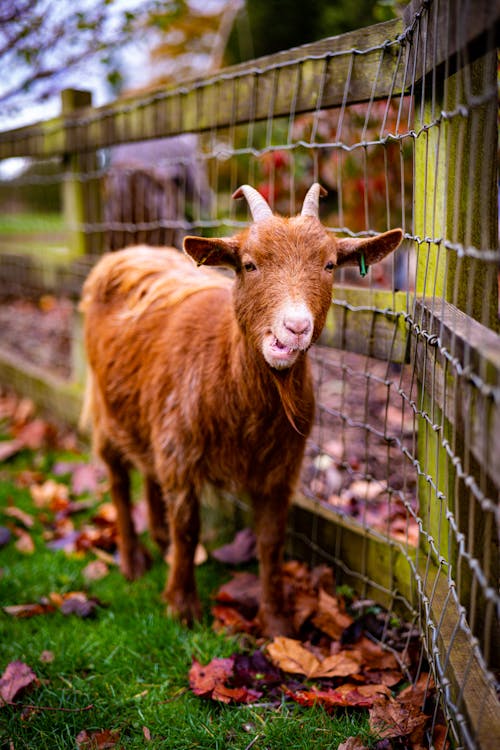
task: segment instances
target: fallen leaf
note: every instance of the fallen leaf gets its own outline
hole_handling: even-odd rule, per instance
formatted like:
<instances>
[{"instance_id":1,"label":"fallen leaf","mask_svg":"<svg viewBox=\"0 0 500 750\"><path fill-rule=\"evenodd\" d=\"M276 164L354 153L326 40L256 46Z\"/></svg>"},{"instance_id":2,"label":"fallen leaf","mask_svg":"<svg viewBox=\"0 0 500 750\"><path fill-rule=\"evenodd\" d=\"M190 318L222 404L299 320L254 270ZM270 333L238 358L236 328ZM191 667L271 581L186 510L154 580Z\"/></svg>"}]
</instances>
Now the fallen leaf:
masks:
<instances>
[{"instance_id":1,"label":"fallen leaf","mask_svg":"<svg viewBox=\"0 0 500 750\"><path fill-rule=\"evenodd\" d=\"M356 736L352 736L338 746L337 750L368 750L367 746L366 746L361 738Z\"/></svg>"},{"instance_id":2,"label":"fallen leaf","mask_svg":"<svg viewBox=\"0 0 500 750\"><path fill-rule=\"evenodd\" d=\"M364 696L356 689L346 692L341 692L335 689L319 690L318 689L294 691L285 687L284 691L286 695L301 705L309 707L317 705L321 705L326 708L342 706L362 707L368 708L373 705L374 699L370 696Z\"/></svg>"},{"instance_id":3,"label":"fallen leaf","mask_svg":"<svg viewBox=\"0 0 500 750\"><path fill-rule=\"evenodd\" d=\"M24 554L33 554L35 551L35 545L31 537L28 532L19 528L14 529L14 533L18 538L14 545L18 551Z\"/></svg>"},{"instance_id":4,"label":"fallen leaf","mask_svg":"<svg viewBox=\"0 0 500 750\"><path fill-rule=\"evenodd\" d=\"M98 600L94 598L90 598L83 592L73 592L64 596L64 599L59 608L62 614L67 615L74 614L82 618L90 617L94 615L99 604Z\"/></svg>"},{"instance_id":5,"label":"fallen leaf","mask_svg":"<svg viewBox=\"0 0 500 750\"><path fill-rule=\"evenodd\" d=\"M0 679L0 700L6 703L10 703L14 701L21 691L37 682L37 677L31 668L23 662L19 661L14 661L8 664Z\"/></svg>"},{"instance_id":6,"label":"fallen leaf","mask_svg":"<svg viewBox=\"0 0 500 750\"><path fill-rule=\"evenodd\" d=\"M99 580L107 576L109 572L109 566L103 561L98 559L92 561L88 563L82 571L83 578L87 581L92 581Z\"/></svg>"},{"instance_id":7,"label":"fallen leaf","mask_svg":"<svg viewBox=\"0 0 500 750\"><path fill-rule=\"evenodd\" d=\"M223 604L237 605L247 619L253 619L257 611L259 604L261 592L261 588L259 580L257 576L251 573L245 572L239 572L234 574L232 579L220 587L215 597L216 601Z\"/></svg>"},{"instance_id":8,"label":"fallen leaf","mask_svg":"<svg viewBox=\"0 0 500 750\"><path fill-rule=\"evenodd\" d=\"M34 524L34 518L29 514L14 506L9 506L3 509L4 514L19 521L27 528L32 528Z\"/></svg>"},{"instance_id":9,"label":"fallen leaf","mask_svg":"<svg viewBox=\"0 0 500 750\"><path fill-rule=\"evenodd\" d=\"M360 662L351 654L344 651L321 660L303 646L299 641L284 637L276 637L267 647L267 651L273 663L285 672L305 675L308 679L347 676L360 672Z\"/></svg>"},{"instance_id":10,"label":"fallen leaf","mask_svg":"<svg viewBox=\"0 0 500 750\"><path fill-rule=\"evenodd\" d=\"M19 452L24 448L24 443L18 439L12 440L6 440L0 442L0 463L6 461L10 458L15 455Z\"/></svg>"},{"instance_id":11,"label":"fallen leaf","mask_svg":"<svg viewBox=\"0 0 500 750\"><path fill-rule=\"evenodd\" d=\"M12 536L12 535L9 529L5 527L1 526L0 527L0 547L3 546L9 542Z\"/></svg>"},{"instance_id":12,"label":"fallen leaf","mask_svg":"<svg viewBox=\"0 0 500 750\"><path fill-rule=\"evenodd\" d=\"M189 673L189 681L190 687L195 694L201 696L209 696L217 685L225 680L232 674L234 662L233 658L214 658L205 666L196 660L193 660Z\"/></svg>"},{"instance_id":13,"label":"fallen leaf","mask_svg":"<svg viewBox=\"0 0 500 750\"><path fill-rule=\"evenodd\" d=\"M152 737L151 736L151 732L147 726L143 726L142 729L144 738L147 742L151 741Z\"/></svg>"},{"instance_id":14,"label":"fallen leaf","mask_svg":"<svg viewBox=\"0 0 500 750\"><path fill-rule=\"evenodd\" d=\"M109 750L116 747L119 741L120 735L120 730L96 730L89 732L86 730L82 730L75 739L78 750Z\"/></svg>"},{"instance_id":15,"label":"fallen leaf","mask_svg":"<svg viewBox=\"0 0 500 750\"><path fill-rule=\"evenodd\" d=\"M356 643L355 648L351 653L355 653L359 654L361 662L367 669L378 669L382 670L391 669L397 669L399 665L395 655L389 651L385 650L378 644L364 636Z\"/></svg>"},{"instance_id":16,"label":"fallen leaf","mask_svg":"<svg viewBox=\"0 0 500 750\"><path fill-rule=\"evenodd\" d=\"M249 562L256 558L256 538L254 532L249 528L245 528L237 533L232 542L212 551L212 556L221 563L232 565L236 565Z\"/></svg>"},{"instance_id":17,"label":"fallen leaf","mask_svg":"<svg viewBox=\"0 0 500 750\"><path fill-rule=\"evenodd\" d=\"M250 633L254 632L256 628L256 624L255 620L246 619L236 608L225 605L214 605L211 610L214 620L213 626L216 631L225 630L234 633Z\"/></svg>"},{"instance_id":18,"label":"fallen leaf","mask_svg":"<svg viewBox=\"0 0 500 750\"><path fill-rule=\"evenodd\" d=\"M36 450L53 441L55 435L55 431L53 426L41 419L35 419L17 430L16 438L22 442L23 446L32 450Z\"/></svg>"},{"instance_id":19,"label":"fallen leaf","mask_svg":"<svg viewBox=\"0 0 500 750\"><path fill-rule=\"evenodd\" d=\"M76 495L80 495L86 493L94 494L98 492L102 481L106 475L102 468L95 464L77 463L73 468L71 480L71 486L72 492Z\"/></svg>"},{"instance_id":20,"label":"fallen leaf","mask_svg":"<svg viewBox=\"0 0 500 750\"><path fill-rule=\"evenodd\" d=\"M57 511L66 508L69 502L68 489L66 485L59 483L52 479L49 479L41 484L35 484L30 487L30 493L35 505L39 508L49 508L54 511Z\"/></svg>"},{"instance_id":21,"label":"fallen leaf","mask_svg":"<svg viewBox=\"0 0 500 750\"><path fill-rule=\"evenodd\" d=\"M29 618L35 616L44 615L49 613L55 611L55 607L52 603L29 603L17 605L11 605L3 606L2 609L7 615L17 618Z\"/></svg>"},{"instance_id":22,"label":"fallen leaf","mask_svg":"<svg viewBox=\"0 0 500 750\"><path fill-rule=\"evenodd\" d=\"M233 687L226 684L233 675L234 658L215 658L205 666L194 660L189 673L189 684L195 694L225 703L235 702L240 703L250 703L260 698L263 693L243 686L237 686Z\"/></svg>"},{"instance_id":23,"label":"fallen leaf","mask_svg":"<svg viewBox=\"0 0 500 750\"><path fill-rule=\"evenodd\" d=\"M338 598L331 596L321 589L319 592L318 605L318 611L313 619L313 623L321 630L337 641L341 638L343 631L353 623L353 618L344 611L341 610Z\"/></svg>"},{"instance_id":24,"label":"fallen leaf","mask_svg":"<svg viewBox=\"0 0 500 750\"><path fill-rule=\"evenodd\" d=\"M392 697L386 697L376 700L369 713L369 721L371 730L377 735L382 738L394 738L406 736L412 734L417 730L423 730L427 721L428 717L415 706L411 704L402 704Z\"/></svg>"}]
</instances>

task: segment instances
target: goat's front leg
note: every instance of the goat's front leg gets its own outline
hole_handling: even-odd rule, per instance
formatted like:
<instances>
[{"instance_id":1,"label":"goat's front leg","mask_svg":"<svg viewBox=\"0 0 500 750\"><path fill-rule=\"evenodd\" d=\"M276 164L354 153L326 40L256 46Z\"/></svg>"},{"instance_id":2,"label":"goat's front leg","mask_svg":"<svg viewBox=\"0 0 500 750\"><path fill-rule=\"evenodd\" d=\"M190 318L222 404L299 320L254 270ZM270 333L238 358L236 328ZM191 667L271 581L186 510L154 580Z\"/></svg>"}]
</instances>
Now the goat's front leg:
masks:
<instances>
[{"instance_id":1,"label":"goat's front leg","mask_svg":"<svg viewBox=\"0 0 500 750\"><path fill-rule=\"evenodd\" d=\"M197 592L194 571L194 558L199 536L200 526L198 497L193 489L189 488L176 494L168 493L168 514L171 546L170 553L170 569L167 583L164 593L164 597L168 603L168 613L188 624L201 617L201 607Z\"/></svg>"},{"instance_id":2,"label":"goat's front leg","mask_svg":"<svg viewBox=\"0 0 500 750\"><path fill-rule=\"evenodd\" d=\"M254 509L257 544L257 551L259 562L259 575L261 586L261 601L257 617L263 633L268 636L292 634L293 630L291 619L287 615L282 573L283 557L289 499L289 491L278 491L273 497L261 497L254 500Z\"/></svg>"},{"instance_id":3,"label":"goat's front leg","mask_svg":"<svg viewBox=\"0 0 500 750\"><path fill-rule=\"evenodd\" d=\"M127 466L115 451L108 446L101 451L101 455L106 464L110 481L110 494L117 513L118 545L120 560L120 568L124 576L129 580L133 580L143 575L150 566L151 558L147 550L140 542L133 522L131 510L130 483L129 472Z\"/></svg>"}]
</instances>

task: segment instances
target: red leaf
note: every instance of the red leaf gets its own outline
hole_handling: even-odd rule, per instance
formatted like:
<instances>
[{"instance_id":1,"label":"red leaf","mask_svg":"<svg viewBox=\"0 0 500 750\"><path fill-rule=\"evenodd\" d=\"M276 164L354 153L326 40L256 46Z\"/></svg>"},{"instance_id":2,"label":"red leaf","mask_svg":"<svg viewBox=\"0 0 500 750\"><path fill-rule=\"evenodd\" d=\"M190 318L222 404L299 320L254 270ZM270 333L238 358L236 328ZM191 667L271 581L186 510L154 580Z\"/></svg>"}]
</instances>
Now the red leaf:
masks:
<instances>
[{"instance_id":1,"label":"red leaf","mask_svg":"<svg viewBox=\"0 0 500 750\"><path fill-rule=\"evenodd\" d=\"M333 689L323 690L314 690L307 691L303 690L295 692L285 687L284 690L285 694L299 704L308 707L320 704L327 708L340 706L371 707L374 702L374 698L369 696L364 696L358 689L354 688L348 692L342 692Z\"/></svg>"},{"instance_id":2,"label":"red leaf","mask_svg":"<svg viewBox=\"0 0 500 750\"><path fill-rule=\"evenodd\" d=\"M21 691L38 681L36 675L28 665L20 661L15 661L8 664L0 680L0 700L6 703L12 703Z\"/></svg>"},{"instance_id":3,"label":"red leaf","mask_svg":"<svg viewBox=\"0 0 500 750\"><path fill-rule=\"evenodd\" d=\"M228 630L232 632L240 632L251 633L255 631L256 627L255 621L248 620L236 609L230 606L216 605L211 610L215 619L214 624L214 628L218 631L222 629Z\"/></svg>"},{"instance_id":4,"label":"red leaf","mask_svg":"<svg viewBox=\"0 0 500 750\"><path fill-rule=\"evenodd\" d=\"M225 703L235 702L240 703L251 703L260 697L262 693L244 686L232 687L225 683L233 676L234 658L216 658L204 667L194 659L189 674L189 684L195 694Z\"/></svg>"},{"instance_id":5,"label":"red leaf","mask_svg":"<svg viewBox=\"0 0 500 750\"><path fill-rule=\"evenodd\" d=\"M234 662L233 658L214 658L210 663L204 666L196 660L193 661L189 674L189 683L192 690L196 695L207 697L212 697L212 694L216 687L221 684L232 675Z\"/></svg>"}]
</instances>

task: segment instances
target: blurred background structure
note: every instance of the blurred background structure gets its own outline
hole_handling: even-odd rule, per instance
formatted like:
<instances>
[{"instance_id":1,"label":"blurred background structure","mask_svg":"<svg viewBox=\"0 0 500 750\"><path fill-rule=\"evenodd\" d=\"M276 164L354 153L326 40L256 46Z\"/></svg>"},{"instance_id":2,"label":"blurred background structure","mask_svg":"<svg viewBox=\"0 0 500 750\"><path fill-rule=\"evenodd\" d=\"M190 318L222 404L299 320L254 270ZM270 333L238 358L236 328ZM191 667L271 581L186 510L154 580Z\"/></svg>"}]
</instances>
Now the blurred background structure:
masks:
<instances>
[{"instance_id":1,"label":"blurred background structure","mask_svg":"<svg viewBox=\"0 0 500 750\"><path fill-rule=\"evenodd\" d=\"M500 6L487 0L415 0L407 5L378 2L233 2L109 3L82 18L68 4L69 27L84 45L87 32L98 48L83 50L81 60L64 59L71 34L54 36L53 49L61 42L61 67L37 57L38 42L24 46L23 18L35 34L43 33L43 22L30 26L47 2L0 4L4 59L11 64L16 47L26 71L37 72L31 84L20 76L3 95L4 116L0 150L0 382L18 387L65 421L77 421L85 370L76 302L87 271L102 251L140 242L181 244L185 232L225 236L248 224L247 208L230 197L242 182L256 186L277 212L295 213L312 181L319 180L329 191L320 211L323 222L337 233L364 236L400 225L406 241L393 257L362 279L355 269L338 273L328 326L313 353L318 393L318 412L290 522L290 551L307 559L334 563L339 579L412 623L421 633L421 665L430 664L449 731L436 747L497 748L500 743L500 714L497 693L499 623L500 353L498 290L497 53ZM27 119L27 96L52 106L61 81L60 112L48 112L34 124ZM107 101L102 89L86 90L98 68L120 96ZM235 523L243 512L240 499L225 508ZM57 23L47 10L50 31ZM380 634L390 647L390 632Z\"/></svg>"}]
</instances>

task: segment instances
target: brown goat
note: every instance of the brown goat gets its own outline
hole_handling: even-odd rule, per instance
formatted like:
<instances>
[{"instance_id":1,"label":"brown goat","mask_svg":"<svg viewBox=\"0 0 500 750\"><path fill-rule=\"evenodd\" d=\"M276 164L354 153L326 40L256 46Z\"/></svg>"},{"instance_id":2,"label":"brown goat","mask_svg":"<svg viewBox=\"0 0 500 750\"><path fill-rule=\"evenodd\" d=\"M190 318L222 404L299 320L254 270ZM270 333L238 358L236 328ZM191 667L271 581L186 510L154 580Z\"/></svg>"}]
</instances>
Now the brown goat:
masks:
<instances>
[{"instance_id":1,"label":"brown goat","mask_svg":"<svg viewBox=\"0 0 500 750\"><path fill-rule=\"evenodd\" d=\"M251 226L232 238L210 239L186 237L183 244L189 259L174 249L136 247L103 256L89 276L83 290L82 309L85 313L85 334L90 372L88 409L92 417L95 448L109 469L112 497L118 511L120 570L131 580L145 572L149 557L138 540L131 517L128 469L134 464L144 474L152 535L162 550L172 544L171 568L165 592L170 612L189 622L201 614L195 583L193 558L199 535L199 497L204 483L248 493L253 503L262 592L259 621L267 635L291 631L284 609L281 569L288 505L298 474L314 411L313 386L306 352L322 331L331 301L334 268L358 263L362 251L367 265L382 259L399 245L403 235L398 228L372 238L340 239L331 236L318 219L319 184L313 184L307 195L300 215L289 219L276 216L256 190L245 185L234 195L247 197L254 220ZM196 269L191 258L199 265L229 267L235 271L234 281L211 269Z\"/></svg>"}]
</instances>

